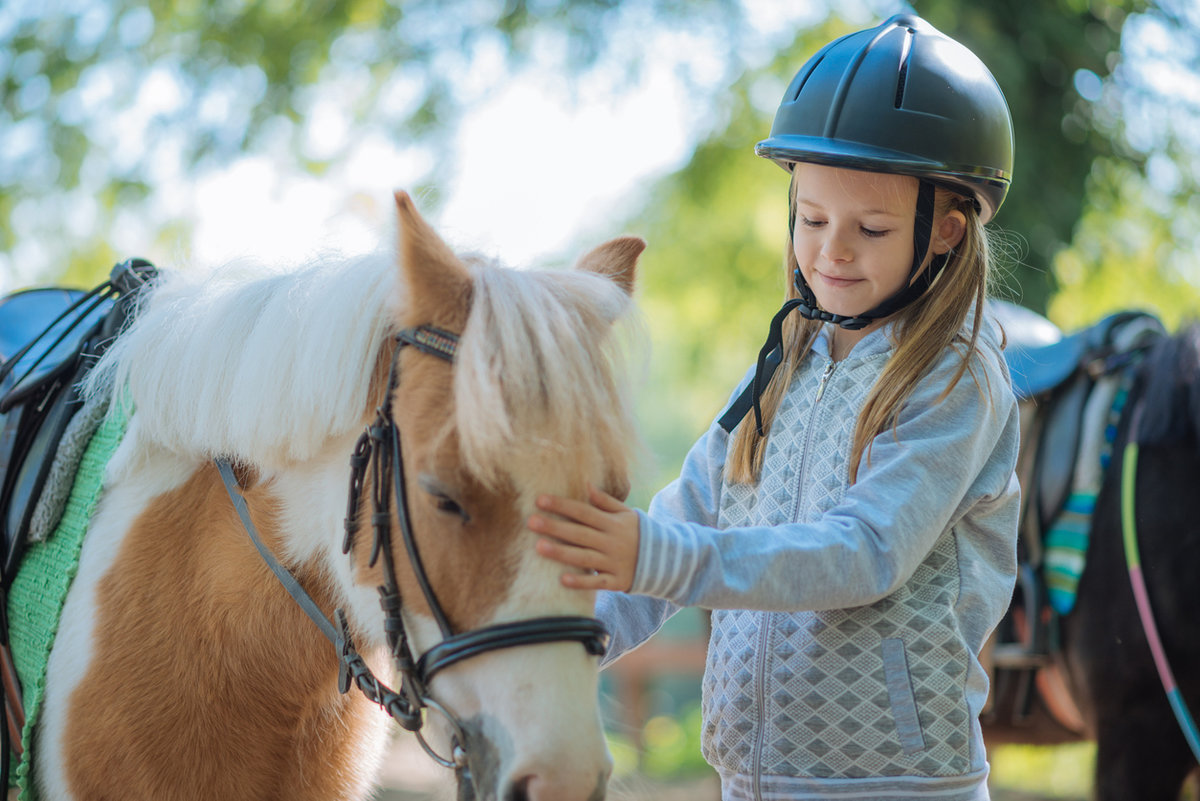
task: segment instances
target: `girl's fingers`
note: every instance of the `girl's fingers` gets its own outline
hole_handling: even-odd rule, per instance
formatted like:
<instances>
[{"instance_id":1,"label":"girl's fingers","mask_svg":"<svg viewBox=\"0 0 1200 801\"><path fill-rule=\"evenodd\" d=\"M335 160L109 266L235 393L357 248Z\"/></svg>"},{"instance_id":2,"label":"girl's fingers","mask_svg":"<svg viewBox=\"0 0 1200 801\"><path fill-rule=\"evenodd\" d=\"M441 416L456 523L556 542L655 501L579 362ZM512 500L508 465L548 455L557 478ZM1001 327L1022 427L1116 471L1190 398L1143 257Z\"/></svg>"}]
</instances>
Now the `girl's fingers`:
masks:
<instances>
[{"instance_id":1,"label":"girl's fingers","mask_svg":"<svg viewBox=\"0 0 1200 801\"><path fill-rule=\"evenodd\" d=\"M536 505L543 512L530 515L528 528L541 536L536 541L536 552L543 557L573 569L562 575L561 582L565 587L584 590L628 590L631 583L623 564L631 515L636 526L636 514L619 500L589 484L587 503L550 495L539 496ZM636 547L636 528L633 542Z\"/></svg>"},{"instance_id":2,"label":"girl's fingers","mask_svg":"<svg viewBox=\"0 0 1200 801\"><path fill-rule=\"evenodd\" d=\"M615 513L625 511L628 509L622 501L613 496L601 489L594 486L589 483L589 498L592 505L606 512Z\"/></svg>"},{"instance_id":3,"label":"girl's fingers","mask_svg":"<svg viewBox=\"0 0 1200 801\"><path fill-rule=\"evenodd\" d=\"M590 503L549 495L542 495L537 500L538 508L575 522L595 529L602 528L604 523L604 516Z\"/></svg>"},{"instance_id":4,"label":"girl's fingers","mask_svg":"<svg viewBox=\"0 0 1200 801\"><path fill-rule=\"evenodd\" d=\"M579 524L535 514L528 520L528 527L536 533L543 534L568 544L585 548L597 549L603 542L603 535L595 529Z\"/></svg>"},{"instance_id":5,"label":"girl's fingers","mask_svg":"<svg viewBox=\"0 0 1200 801\"><path fill-rule=\"evenodd\" d=\"M536 545L536 551L542 556L565 565L585 570L599 570L603 565L603 556L596 551L585 547L578 547L562 542L540 537Z\"/></svg>"}]
</instances>

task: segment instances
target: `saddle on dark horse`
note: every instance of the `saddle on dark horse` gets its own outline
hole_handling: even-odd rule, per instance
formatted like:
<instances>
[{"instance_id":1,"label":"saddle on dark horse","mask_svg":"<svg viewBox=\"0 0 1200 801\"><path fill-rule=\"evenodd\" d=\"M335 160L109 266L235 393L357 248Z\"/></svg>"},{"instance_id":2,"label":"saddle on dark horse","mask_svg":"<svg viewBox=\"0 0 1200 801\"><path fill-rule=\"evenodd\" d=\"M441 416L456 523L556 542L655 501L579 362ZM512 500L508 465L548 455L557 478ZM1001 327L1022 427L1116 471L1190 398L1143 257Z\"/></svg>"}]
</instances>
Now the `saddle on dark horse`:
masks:
<instances>
[{"instance_id":1,"label":"saddle on dark horse","mask_svg":"<svg viewBox=\"0 0 1200 801\"><path fill-rule=\"evenodd\" d=\"M55 527L72 476L56 477L70 461L60 448L79 422L78 418L85 405L80 392L81 382L133 313L139 291L153 281L158 271L143 259L130 259L115 266L108 280L89 292L53 287L24 290L0 299L0 523L2 552L0 566L0 677L3 681L6 725L0 728L0 740L19 750L24 719L21 690L9 644L7 613L8 592L30 539L44 539ZM84 431L78 438L85 444L90 431ZM6 768L9 760L0 758L0 768ZM59 495L57 507L51 495Z\"/></svg>"},{"instance_id":2,"label":"saddle on dark horse","mask_svg":"<svg viewBox=\"0 0 1200 801\"><path fill-rule=\"evenodd\" d=\"M992 654L993 670L1013 674L1018 688L1012 712L1017 723L1031 712L1034 673L1050 664L1056 647L1058 614L1048 601L1046 561L1047 535L1068 510L1068 502L1079 489L1081 476L1101 469L1090 463L1103 448L1105 420L1119 414L1123 396L1113 391L1113 384L1130 380L1132 368L1150 345L1165 333L1161 323L1150 313L1130 310L1111 314L1093 325L1065 336L1052 322L1029 310L1000 300L988 304L1004 329L1007 341L1005 355L1021 409L1021 450L1017 468L1023 496L1018 555L1018 578L1012 606L1000 629ZM1078 570L1082 570L1089 519L1085 516L1072 524L1084 528ZM1085 413L1089 400L1101 402L1102 419Z\"/></svg>"}]
</instances>

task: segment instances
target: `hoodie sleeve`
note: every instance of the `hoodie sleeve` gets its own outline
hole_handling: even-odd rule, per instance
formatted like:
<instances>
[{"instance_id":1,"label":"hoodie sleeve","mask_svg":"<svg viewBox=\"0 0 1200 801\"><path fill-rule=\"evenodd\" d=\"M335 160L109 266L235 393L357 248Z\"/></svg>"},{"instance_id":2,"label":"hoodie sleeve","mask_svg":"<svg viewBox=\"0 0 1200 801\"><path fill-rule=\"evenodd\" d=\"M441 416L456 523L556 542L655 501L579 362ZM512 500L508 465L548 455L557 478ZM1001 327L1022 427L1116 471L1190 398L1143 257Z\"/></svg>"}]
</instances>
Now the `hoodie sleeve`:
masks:
<instances>
[{"instance_id":1,"label":"hoodie sleeve","mask_svg":"<svg viewBox=\"0 0 1200 801\"><path fill-rule=\"evenodd\" d=\"M1015 398L998 348L981 348L972 358L973 373L967 372L944 398L940 398L958 359L949 355L920 384L899 417L897 428L878 434L855 482L840 501L815 523L716 529L717 491L692 481L689 494L677 488L667 501L641 517L639 559L631 591L687 606L789 611L846 608L869 604L890 594L908 580L942 534L970 514L972 537L1012 539L1016 529L1017 491L1013 472L1019 435ZM688 507L694 503L706 511L689 517L660 514L661 510Z\"/></svg>"}]
</instances>

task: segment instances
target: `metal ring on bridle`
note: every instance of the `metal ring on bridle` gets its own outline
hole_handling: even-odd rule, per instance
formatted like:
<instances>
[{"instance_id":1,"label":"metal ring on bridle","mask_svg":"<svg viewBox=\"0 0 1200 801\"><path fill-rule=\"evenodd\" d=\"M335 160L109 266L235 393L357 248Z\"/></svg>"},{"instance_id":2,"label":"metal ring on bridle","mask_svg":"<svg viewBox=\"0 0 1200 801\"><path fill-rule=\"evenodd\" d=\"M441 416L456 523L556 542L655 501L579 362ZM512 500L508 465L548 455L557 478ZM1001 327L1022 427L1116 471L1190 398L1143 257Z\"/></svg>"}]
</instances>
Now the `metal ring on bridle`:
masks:
<instances>
[{"instance_id":1,"label":"metal ring on bridle","mask_svg":"<svg viewBox=\"0 0 1200 801\"><path fill-rule=\"evenodd\" d=\"M445 719L451 730L451 758L446 758L441 756L427 741L422 731L423 725L414 731L417 740L422 749L436 762L441 766L459 771L467 770L467 754L465 748L465 735L458 720L439 703L431 698L427 697L422 700L424 708L436 712ZM427 716L423 715L422 724L426 722Z\"/></svg>"}]
</instances>

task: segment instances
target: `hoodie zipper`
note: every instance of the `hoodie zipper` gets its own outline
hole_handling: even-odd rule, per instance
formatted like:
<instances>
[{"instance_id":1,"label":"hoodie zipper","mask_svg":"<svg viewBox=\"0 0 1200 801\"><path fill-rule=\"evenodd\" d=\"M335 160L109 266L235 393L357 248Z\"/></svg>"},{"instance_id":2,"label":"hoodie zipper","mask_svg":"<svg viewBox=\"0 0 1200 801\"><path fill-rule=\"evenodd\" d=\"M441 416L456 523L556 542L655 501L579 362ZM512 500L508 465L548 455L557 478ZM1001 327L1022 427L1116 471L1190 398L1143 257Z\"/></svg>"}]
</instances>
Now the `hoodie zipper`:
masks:
<instances>
[{"instance_id":1,"label":"hoodie zipper","mask_svg":"<svg viewBox=\"0 0 1200 801\"><path fill-rule=\"evenodd\" d=\"M827 363L819 384L814 400L814 407L813 412L815 415L815 404L820 402L823 396L829 379L836 368L837 362L831 358Z\"/></svg>"},{"instance_id":2,"label":"hoodie zipper","mask_svg":"<svg viewBox=\"0 0 1200 801\"><path fill-rule=\"evenodd\" d=\"M804 452L798 475L797 486L796 514L798 516L804 494L804 479L807 474L807 468L815 431L815 425L820 403L825 393L827 386L838 363L830 357L826 364L815 394L805 434Z\"/></svg>"},{"instance_id":3,"label":"hoodie zipper","mask_svg":"<svg viewBox=\"0 0 1200 801\"><path fill-rule=\"evenodd\" d=\"M766 730L769 723L766 718L766 676L769 659L768 649L770 638L770 630L776 614L768 612L765 616L765 621L759 633L758 653L761 657L758 661L756 699L760 713L760 719L751 761L753 773L753 792L755 801L762 801L761 791L762 757ZM796 508L798 512L803 494L803 478L806 473L809 453L811 449L818 407L824 395L828 383L838 363L830 357L826 364L815 394L805 435L805 447L800 468Z\"/></svg>"}]
</instances>

